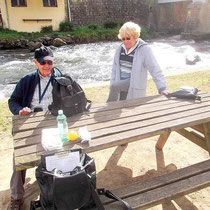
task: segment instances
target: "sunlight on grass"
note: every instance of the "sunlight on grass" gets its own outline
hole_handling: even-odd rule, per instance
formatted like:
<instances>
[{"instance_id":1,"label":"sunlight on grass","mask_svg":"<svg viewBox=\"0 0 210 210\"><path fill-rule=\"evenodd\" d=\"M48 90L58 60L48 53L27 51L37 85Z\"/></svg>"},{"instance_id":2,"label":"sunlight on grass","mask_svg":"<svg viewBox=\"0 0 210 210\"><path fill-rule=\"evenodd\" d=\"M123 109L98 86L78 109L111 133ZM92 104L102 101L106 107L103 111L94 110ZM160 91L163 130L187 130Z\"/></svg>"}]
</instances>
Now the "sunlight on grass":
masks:
<instances>
[{"instance_id":1,"label":"sunlight on grass","mask_svg":"<svg viewBox=\"0 0 210 210\"><path fill-rule=\"evenodd\" d=\"M8 131L10 132L11 130L12 114L9 110L8 106L7 99L2 99L4 100L0 100L0 132L8 132Z\"/></svg>"}]
</instances>

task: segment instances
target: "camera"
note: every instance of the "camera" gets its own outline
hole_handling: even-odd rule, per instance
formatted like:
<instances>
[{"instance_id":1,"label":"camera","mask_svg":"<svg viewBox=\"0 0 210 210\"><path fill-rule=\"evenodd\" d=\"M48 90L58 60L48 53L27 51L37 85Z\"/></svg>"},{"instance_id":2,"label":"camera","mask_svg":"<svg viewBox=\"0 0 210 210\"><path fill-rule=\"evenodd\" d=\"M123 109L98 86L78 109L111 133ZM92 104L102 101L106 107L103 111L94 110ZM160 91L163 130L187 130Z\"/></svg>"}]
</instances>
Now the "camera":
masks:
<instances>
[{"instance_id":1,"label":"camera","mask_svg":"<svg viewBox=\"0 0 210 210\"><path fill-rule=\"evenodd\" d=\"M40 107L35 107L34 110L34 112L39 112L44 110Z\"/></svg>"}]
</instances>

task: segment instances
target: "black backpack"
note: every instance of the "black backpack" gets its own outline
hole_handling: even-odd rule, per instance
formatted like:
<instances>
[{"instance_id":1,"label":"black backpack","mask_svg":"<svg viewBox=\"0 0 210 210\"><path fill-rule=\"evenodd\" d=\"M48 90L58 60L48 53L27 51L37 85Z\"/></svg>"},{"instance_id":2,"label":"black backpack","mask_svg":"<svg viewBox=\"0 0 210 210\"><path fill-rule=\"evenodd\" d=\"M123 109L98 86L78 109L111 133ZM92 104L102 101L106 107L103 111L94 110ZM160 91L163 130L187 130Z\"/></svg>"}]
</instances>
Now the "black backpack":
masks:
<instances>
[{"instance_id":1,"label":"black backpack","mask_svg":"<svg viewBox=\"0 0 210 210\"><path fill-rule=\"evenodd\" d=\"M105 209L100 199L100 195L104 195L109 198L113 199L120 202L126 210L132 210L129 204L124 201L120 198L110 192L110 191L103 188L99 189L96 188L96 171L94 159L85 153L81 153L81 149L75 149L70 152L79 151L80 153L80 160L81 166L76 167L75 169L69 172L64 173L61 171L47 171L46 166L45 157L54 154L42 155L41 158L41 162L36 170L36 176L37 182L40 188L40 200L35 201L31 201L30 210L34 210L41 207L41 210L72 210L76 209L83 210L105 210Z\"/></svg>"},{"instance_id":2,"label":"black backpack","mask_svg":"<svg viewBox=\"0 0 210 210\"><path fill-rule=\"evenodd\" d=\"M87 111L89 110L91 105L91 101L87 99L83 90L79 84L75 81L67 74L63 74L56 68L59 72L60 72L61 76L55 76L54 72L54 70L52 74L53 76L53 86L52 95L53 101L51 105L50 104L48 108L52 115L58 116L58 110L63 110L63 112L67 117L70 116Z\"/></svg>"}]
</instances>

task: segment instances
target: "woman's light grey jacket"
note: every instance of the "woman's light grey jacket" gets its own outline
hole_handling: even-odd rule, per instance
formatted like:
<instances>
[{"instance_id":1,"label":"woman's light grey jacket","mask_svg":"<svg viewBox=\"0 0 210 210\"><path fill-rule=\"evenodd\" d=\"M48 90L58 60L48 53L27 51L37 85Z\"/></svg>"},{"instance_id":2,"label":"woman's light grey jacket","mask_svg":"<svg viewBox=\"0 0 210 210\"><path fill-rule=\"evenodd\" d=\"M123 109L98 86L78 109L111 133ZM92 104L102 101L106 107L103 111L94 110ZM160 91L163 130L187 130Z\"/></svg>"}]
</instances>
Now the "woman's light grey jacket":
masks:
<instances>
[{"instance_id":1,"label":"woman's light grey jacket","mask_svg":"<svg viewBox=\"0 0 210 210\"><path fill-rule=\"evenodd\" d=\"M144 97L146 93L147 79L148 75L148 71L149 71L155 83L159 93L163 90L167 89L166 82L165 78L155 58L151 49L146 42L145 42L141 39L139 39L139 44L134 55L132 68L130 82L130 86L128 92L127 99L132 99L137 98ZM116 80L116 82L120 80L120 65L119 61L122 44L117 48L117 49L115 53L114 60L112 68L112 72L110 84L111 86Z\"/></svg>"}]
</instances>

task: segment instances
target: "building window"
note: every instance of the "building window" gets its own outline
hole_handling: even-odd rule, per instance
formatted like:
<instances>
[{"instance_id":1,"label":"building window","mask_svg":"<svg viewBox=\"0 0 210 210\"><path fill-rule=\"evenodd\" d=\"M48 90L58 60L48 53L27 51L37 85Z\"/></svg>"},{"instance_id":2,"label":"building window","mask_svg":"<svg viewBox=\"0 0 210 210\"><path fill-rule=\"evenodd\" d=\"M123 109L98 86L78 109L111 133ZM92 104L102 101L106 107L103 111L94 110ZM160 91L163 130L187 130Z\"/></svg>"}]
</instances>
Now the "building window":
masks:
<instances>
[{"instance_id":1,"label":"building window","mask_svg":"<svg viewBox=\"0 0 210 210\"><path fill-rule=\"evenodd\" d=\"M11 0L12 7L26 7L27 6L26 1L27 0Z\"/></svg>"},{"instance_id":2,"label":"building window","mask_svg":"<svg viewBox=\"0 0 210 210\"><path fill-rule=\"evenodd\" d=\"M57 0L43 0L43 3L44 7L57 7Z\"/></svg>"}]
</instances>

